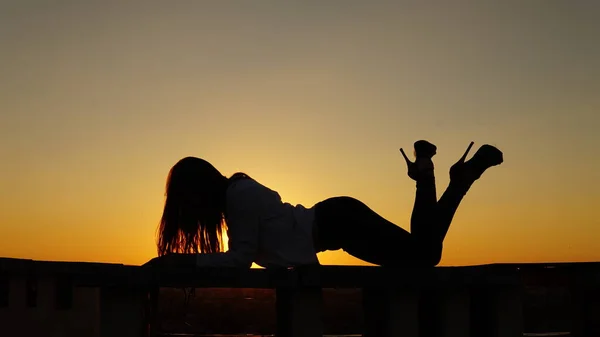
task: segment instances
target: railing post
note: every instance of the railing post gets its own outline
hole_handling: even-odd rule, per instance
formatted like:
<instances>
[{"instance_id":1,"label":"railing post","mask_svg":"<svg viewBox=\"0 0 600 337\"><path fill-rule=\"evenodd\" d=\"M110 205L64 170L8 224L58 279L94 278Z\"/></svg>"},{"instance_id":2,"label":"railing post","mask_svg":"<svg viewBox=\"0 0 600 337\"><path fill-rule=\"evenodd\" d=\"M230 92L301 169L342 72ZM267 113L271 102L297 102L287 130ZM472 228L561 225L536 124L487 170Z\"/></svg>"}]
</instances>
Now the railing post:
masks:
<instances>
[{"instance_id":1,"label":"railing post","mask_svg":"<svg viewBox=\"0 0 600 337\"><path fill-rule=\"evenodd\" d=\"M57 275L54 281L55 302L55 306L57 310L71 310L73 306L73 300L74 290L73 283L70 277L63 275Z\"/></svg>"},{"instance_id":2,"label":"railing post","mask_svg":"<svg viewBox=\"0 0 600 337\"><path fill-rule=\"evenodd\" d=\"M364 337L393 337L391 336L415 337L419 337L419 322L418 318L419 296L419 290L415 287L392 288L382 287L363 288L363 302L365 325Z\"/></svg>"},{"instance_id":3,"label":"railing post","mask_svg":"<svg viewBox=\"0 0 600 337\"><path fill-rule=\"evenodd\" d=\"M10 279L8 273L0 271L0 308L5 308L9 306L10 283Z\"/></svg>"},{"instance_id":4,"label":"railing post","mask_svg":"<svg viewBox=\"0 0 600 337\"><path fill-rule=\"evenodd\" d=\"M155 336L156 332L158 329L157 314L160 289L159 287L152 287L145 297L144 310L144 318L143 322L145 329L145 337Z\"/></svg>"},{"instance_id":5,"label":"railing post","mask_svg":"<svg viewBox=\"0 0 600 337\"><path fill-rule=\"evenodd\" d=\"M523 322L522 289L520 285L510 285L484 286L471 289L471 337L489 336L492 337L523 337Z\"/></svg>"},{"instance_id":6,"label":"railing post","mask_svg":"<svg viewBox=\"0 0 600 337\"><path fill-rule=\"evenodd\" d=\"M450 287L430 288L422 288L419 304L419 337L467 337L470 333L470 295L467 289L462 286L448 286Z\"/></svg>"},{"instance_id":7,"label":"railing post","mask_svg":"<svg viewBox=\"0 0 600 337\"><path fill-rule=\"evenodd\" d=\"M571 285L570 289L571 297L571 314L572 324L571 335L574 337L592 337L600 336L600 285L586 284L583 282L578 282L579 284L576 283Z\"/></svg>"},{"instance_id":8,"label":"railing post","mask_svg":"<svg viewBox=\"0 0 600 337\"><path fill-rule=\"evenodd\" d=\"M148 331L147 325L145 323L145 314L148 292L140 289L119 287L102 287L100 291L100 337L145 337Z\"/></svg>"},{"instance_id":9,"label":"railing post","mask_svg":"<svg viewBox=\"0 0 600 337\"><path fill-rule=\"evenodd\" d=\"M322 288L318 286L312 286L304 287L281 287L276 289L277 330L276 337L323 337L323 300Z\"/></svg>"}]
</instances>

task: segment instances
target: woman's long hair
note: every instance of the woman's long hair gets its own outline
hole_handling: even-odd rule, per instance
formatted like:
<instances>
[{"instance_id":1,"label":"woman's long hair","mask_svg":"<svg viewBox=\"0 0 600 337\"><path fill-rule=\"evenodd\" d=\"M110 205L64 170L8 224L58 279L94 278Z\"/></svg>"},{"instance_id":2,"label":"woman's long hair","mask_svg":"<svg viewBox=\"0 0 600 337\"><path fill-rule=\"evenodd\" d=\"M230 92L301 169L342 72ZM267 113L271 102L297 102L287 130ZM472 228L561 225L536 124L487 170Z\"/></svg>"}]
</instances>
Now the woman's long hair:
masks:
<instances>
[{"instance_id":1,"label":"woman's long hair","mask_svg":"<svg viewBox=\"0 0 600 337\"><path fill-rule=\"evenodd\" d=\"M177 162L171 169L167 178L164 209L158 229L157 251L159 256L171 253L214 253L223 251L222 233L226 229L225 216L225 200L227 187L230 179L247 176L241 173L236 173L229 179L224 176L210 163L202 159L194 157L186 157Z\"/></svg>"}]
</instances>

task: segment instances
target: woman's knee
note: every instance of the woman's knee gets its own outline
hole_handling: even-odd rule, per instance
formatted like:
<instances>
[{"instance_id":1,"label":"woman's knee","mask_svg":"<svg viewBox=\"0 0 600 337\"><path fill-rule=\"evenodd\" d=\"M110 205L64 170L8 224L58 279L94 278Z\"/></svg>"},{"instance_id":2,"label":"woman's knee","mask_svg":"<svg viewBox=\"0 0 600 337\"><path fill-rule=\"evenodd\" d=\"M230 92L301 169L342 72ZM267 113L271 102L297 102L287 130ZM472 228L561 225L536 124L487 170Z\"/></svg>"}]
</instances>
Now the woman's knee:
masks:
<instances>
[{"instance_id":1,"label":"woman's knee","mask_svg":"<svg viewBox=\"0 0 600 337\"><path fill-rule=\"evenodd\" d=\"M431 256L428 262L431 267L435 267L436 266L441 262L442 256L441 250L440 252L436 252L433 254Z\"/></svg>"},{"instance_id":2,"label":"woman's knee","mask_svg":"<svg viewBox=\"0 0 600 337\"><path fill-rule=\"evenodd\" d=\"M421 250L420 255L420 259L422 264L428 267L434 267L438 265L441 261L442 257L443 245L441 244L436 244L434 245L428 245Z\"/></svg>"}]
</instances>

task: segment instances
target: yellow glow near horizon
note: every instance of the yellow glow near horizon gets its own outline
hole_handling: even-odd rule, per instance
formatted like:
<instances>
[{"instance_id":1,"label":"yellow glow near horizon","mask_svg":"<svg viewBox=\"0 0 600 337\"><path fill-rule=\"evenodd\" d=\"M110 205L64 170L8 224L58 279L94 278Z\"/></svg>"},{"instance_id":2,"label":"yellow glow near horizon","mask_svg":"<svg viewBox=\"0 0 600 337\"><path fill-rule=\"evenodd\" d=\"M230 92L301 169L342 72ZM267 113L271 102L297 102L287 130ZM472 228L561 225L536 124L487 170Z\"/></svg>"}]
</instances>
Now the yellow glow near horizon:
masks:
<instances>
[{"instance_id":1,"label":"yellow glow near horizon","mask_svg":"<svg viewBox=\"0 0 600 337\"><path fill-rule=\"evenodd\" d=\"M90 2L35 7L24 3L0 4L0 34L3 42L0 83L0 173L0 256L55 260L99 261L141 264L155 256L155 233L161 211L167 171L179 158L190 155L206 158L226 175L242 170L279 193L287 201L308 206L330 196L349 195L359 199L396 224L408 229L415 185L408 177L398 147L412 151L413 141L426 138L439 146L435 163L439 196L448 184L448 170L470 142L491 143L505 152L505 163L488 171L466 196L448 233L442 265L457 265L500 262L599 261L600 220L595 211L600 199L600 162L598 156L600 117L600 47L597 41L600 23L586 5L573 5L565 17L559 3L519 6L477 3L470 6L356 2L332 3L209 4L197 2L172 6L158 1L139 5ZM362 263L340 251L321 254L323 264L357 264Z\"/></svg>"}]
</instances>

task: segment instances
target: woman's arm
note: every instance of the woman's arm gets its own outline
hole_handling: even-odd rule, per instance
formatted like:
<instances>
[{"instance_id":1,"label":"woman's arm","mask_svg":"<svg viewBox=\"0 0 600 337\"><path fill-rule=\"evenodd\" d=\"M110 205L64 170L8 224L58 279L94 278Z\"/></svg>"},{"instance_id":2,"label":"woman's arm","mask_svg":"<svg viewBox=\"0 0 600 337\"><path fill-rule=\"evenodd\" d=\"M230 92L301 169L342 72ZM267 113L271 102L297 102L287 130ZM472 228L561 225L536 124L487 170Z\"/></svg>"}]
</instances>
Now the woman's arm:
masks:
<instances>
[{"instance_id":1,"label":"woman's arm","mask_svg":"<svg viewBox=\"0 0 600 337\"><path fill-rule=\"evenodd\" d=\"M185 254L174 253L154 258L143 265L142 267L154 267L159 268L163 267L172 268L190 268L196 266L196 254Z\"/></svg>"},{"instance_id":2,"label":"woman's arm","mask_svg":"<svg viewBox=\"0 0 600 337\"><path fill-rule=\"evenodd\" d=\"M230 193L227 199L227 209L228 243L229 247L228 251L223 253L203 254L197 254L196 261L196 265L200 267L209 266L250 268L255 259L258 250L259 234L259 214L258 210L261 205L260 198L261 187L257 184L244 184L248 181L241 181L233 183L239 186L232 186Z\"/></svg>"},{"instance_id":3,"label":"woman's arm","mask_svg":"<svg viewBox=\"0 0 600 337\"><path fill-rule=\"evenodd\" d=\"M170 254L155 258L145 264L147 266L182 267L227 267L250 268L255 259L258 250L259 234L259 214L258 210L261 205L261 186L251 181L240 181L233 184L227 199L227 214L228 239L229 251L218 253L184 254Z\"/></svg>"}]
</instances>

